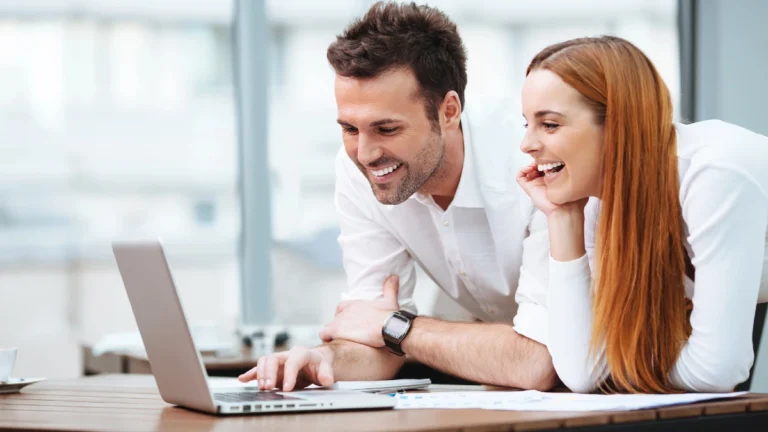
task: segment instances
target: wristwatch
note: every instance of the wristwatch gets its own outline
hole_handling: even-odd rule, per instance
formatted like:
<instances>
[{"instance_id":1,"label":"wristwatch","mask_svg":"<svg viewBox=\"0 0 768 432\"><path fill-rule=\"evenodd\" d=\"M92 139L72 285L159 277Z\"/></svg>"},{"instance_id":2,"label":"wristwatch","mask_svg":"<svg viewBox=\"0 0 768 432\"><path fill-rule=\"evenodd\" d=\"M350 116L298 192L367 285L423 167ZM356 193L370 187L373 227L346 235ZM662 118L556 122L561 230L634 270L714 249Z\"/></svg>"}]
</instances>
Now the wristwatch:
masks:
<instances>
[{"instance_id":1,"label":"wristwatch","mask_svg":"<svg viewBox=\"0 0 768 432\"><path fill-rule=\"evenodd\" d=\"M399 356L403 356L404 352L402 351L401 344L411 329L412 322L416 317L416 315L404 310L400 310L392 313L382 328L382 335L386 346L391 352Z\"/></svg>"}]
</instances>

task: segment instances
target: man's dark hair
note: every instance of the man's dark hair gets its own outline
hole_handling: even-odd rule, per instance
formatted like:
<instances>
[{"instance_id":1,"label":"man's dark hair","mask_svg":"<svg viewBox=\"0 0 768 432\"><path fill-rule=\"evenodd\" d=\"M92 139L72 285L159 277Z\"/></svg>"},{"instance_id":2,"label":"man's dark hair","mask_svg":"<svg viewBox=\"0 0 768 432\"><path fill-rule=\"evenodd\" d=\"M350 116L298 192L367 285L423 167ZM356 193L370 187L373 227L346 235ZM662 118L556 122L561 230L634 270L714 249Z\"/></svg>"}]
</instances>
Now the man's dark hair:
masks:
<instances>
[{"instance_id":1,"label":"man's dark hair","mask_svg":"<svg viewBox=\"0 0 768 432\"><path fill-rule=\"evenodd\" d=\"M407 67L413 72L418 82L425 105L427 117L434 125L438 120L438 108L446 94L452 90L457 91L463 110L464 104L464 93L467 81L466 64L466 52L456 26L447 15L435 8L414 3L376 2L368 11L363 18L355 20L346 29L328 48L327 59L337 74L344 77L361 78L371 78L399 67Z\"/></svg>"}]
</instances>

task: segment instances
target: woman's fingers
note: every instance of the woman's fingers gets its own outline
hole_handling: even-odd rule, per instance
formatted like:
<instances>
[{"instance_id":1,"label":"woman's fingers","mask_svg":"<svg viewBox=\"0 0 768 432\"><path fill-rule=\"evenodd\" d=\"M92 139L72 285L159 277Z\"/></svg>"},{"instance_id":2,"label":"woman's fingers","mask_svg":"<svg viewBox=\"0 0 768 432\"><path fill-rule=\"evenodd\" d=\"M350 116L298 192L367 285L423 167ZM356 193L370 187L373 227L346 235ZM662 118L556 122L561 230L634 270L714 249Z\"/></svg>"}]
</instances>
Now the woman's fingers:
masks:
<instances>
[{"instance_id":1,"label":"woman's fingers","mask_svg":"<svg viewBox=\"0 0 768 432\"><path fill-rule=\"evenodd\" d=\"M536 170L535 170L527 175L527 180L530 181L537 179L535 178L543 177L543 175L540 171Z\"/></svg>"},{"instance_id":2,"label":"woman's fingers","mask_svg":"<svg viewBox=\"0 0 768 432\"><path fill-rule=\"evenodd\" d=\"M544 176L541 172L535 169L529 169L529 167L520 170L517 177L518 183L523 184Z\"/></svg>"}]
</instances>

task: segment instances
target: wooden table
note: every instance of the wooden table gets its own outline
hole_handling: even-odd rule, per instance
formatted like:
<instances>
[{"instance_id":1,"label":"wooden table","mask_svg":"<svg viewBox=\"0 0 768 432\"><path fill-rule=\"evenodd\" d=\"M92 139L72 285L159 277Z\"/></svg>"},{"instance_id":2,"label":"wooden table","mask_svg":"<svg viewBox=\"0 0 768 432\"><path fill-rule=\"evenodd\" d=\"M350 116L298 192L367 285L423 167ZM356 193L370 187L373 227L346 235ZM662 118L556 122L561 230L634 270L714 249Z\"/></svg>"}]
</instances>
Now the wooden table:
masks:
<instances>
[{"instance_id":1,"label":"wooden table","mask_svg":"<svg viewBox=\"0 0 768 432\"><path fill-rule=\"evenodd\" d=\"M161 400L152 375L100 375L76 379L45 382L28 387L19 394L0 396L0 430L42 430L135 431L139 430L204 431L456 431L503 431L548 430L563 428L581 428L585 430L684 430L696 428L746 430L766 430L768 423L768 395L753 395L741 399L651 410L609 413L527 412L474 410L393 410L262 415L258 416L214 417L171 406Z\"/></svg>"}]
</instances>

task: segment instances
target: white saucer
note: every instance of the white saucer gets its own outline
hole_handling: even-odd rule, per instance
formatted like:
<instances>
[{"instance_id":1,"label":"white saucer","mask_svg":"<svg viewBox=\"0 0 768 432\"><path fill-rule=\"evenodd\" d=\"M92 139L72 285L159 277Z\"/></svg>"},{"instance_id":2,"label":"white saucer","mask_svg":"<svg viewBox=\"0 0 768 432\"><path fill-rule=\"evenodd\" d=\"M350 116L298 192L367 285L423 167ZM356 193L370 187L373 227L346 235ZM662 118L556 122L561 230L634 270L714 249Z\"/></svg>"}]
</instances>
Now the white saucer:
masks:
<instances>
[{"instance_id":1,"label":"white saucer","mask_svg":"<svg viewBox=\"0 0 768 432\"><path fill-rule=\"evenodd\" d=\"M0 394L14 393L18 392L23 388L31 384L37 383L45 380L45 378L22 378L12 377L7 381L0 381Z\"/></svg>"}]
</instances>

